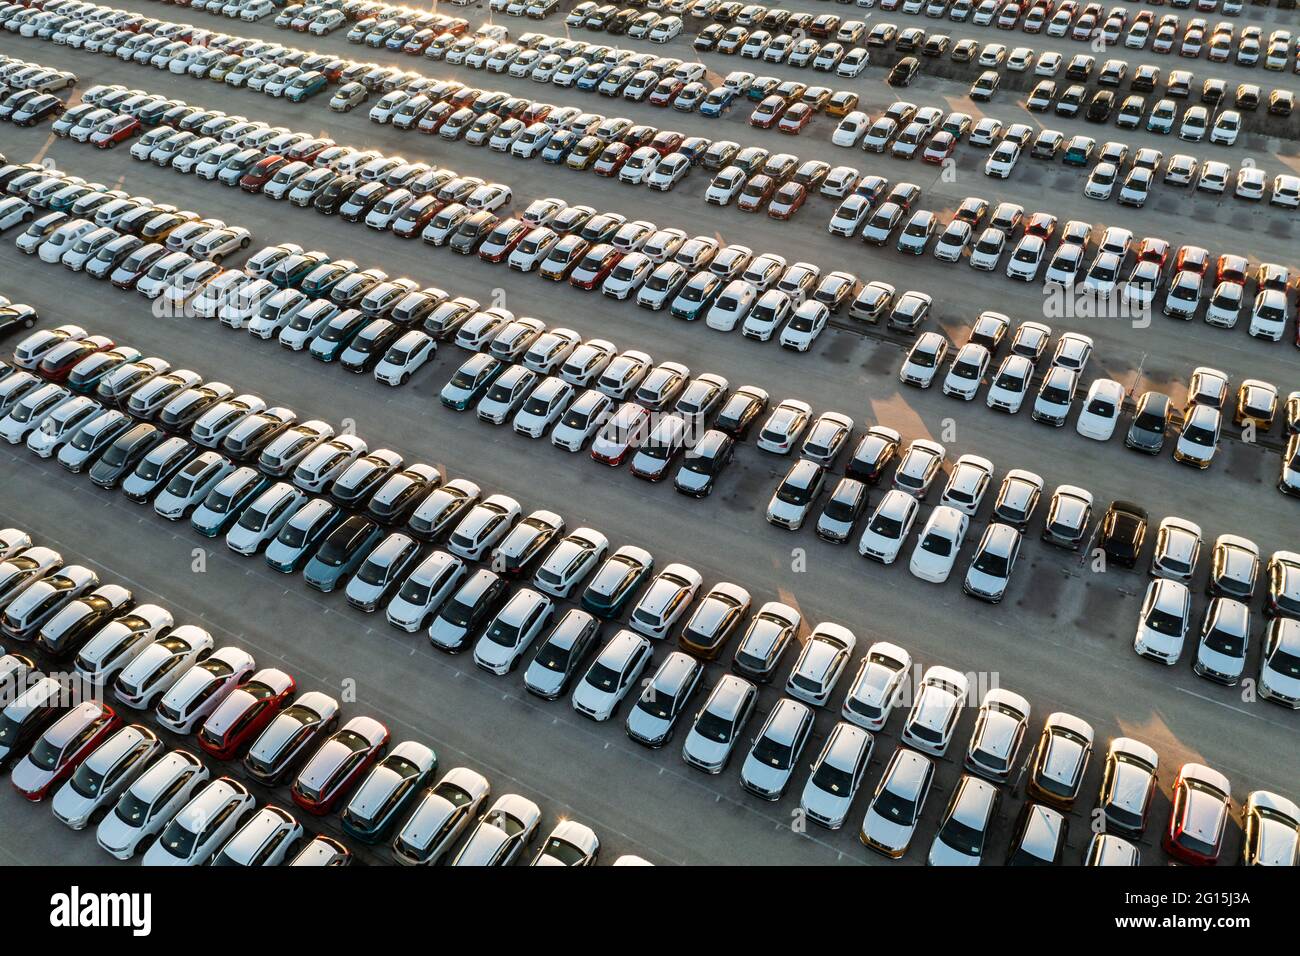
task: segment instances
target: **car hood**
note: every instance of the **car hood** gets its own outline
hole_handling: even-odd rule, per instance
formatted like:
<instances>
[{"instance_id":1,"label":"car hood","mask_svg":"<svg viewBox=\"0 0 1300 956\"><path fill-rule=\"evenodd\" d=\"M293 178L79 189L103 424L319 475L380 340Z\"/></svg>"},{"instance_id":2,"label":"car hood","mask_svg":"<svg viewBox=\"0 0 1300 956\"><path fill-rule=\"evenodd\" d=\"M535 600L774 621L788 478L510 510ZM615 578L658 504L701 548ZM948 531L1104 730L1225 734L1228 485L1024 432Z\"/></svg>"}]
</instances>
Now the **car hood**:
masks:
<instances>
[{"instance_id":1,"label":"car hood","mask_svg":"<svg viewBox=\"0 0 1300 956\"><path fill-rule=\"evenodd\" d=\"M630 712L627 719L627 728L629 732L634 733L639 737L651 741L659 741L667 734L671 726L669 721L650 714L638 707L634 707Z\"/></svg>"},{"instance_id":2,"label":"car hood","mask_svg":"<svg viewBox=\"0 0 1300 956\"><path fill-rule=\"evenodd\" d=\"M28 760L23 760L14 767L11 774L11 779L14 786L25 793L35 791L48 784L53 778L54 774L50 771L39 768Z\"/></svg>"},{"instance_id":3,"label":"car hood","mask_svg":"<svg viewBox=\"0 0 1300 956\"><path fill-rule=\"evenodd\" d=\"M887 820L872 809L867 812L863 824L863 835L878 845L887 849L899 850L906 846L911 837L913 830L913 826L906 826Z\"/></svg>"},{"instance_id":4,"label":"car hood","mask_svg":"<svg viewBox=\"0 0 1300 956\"><path fill-rule=\"evenodd\" d=\"M928 857L928 866L979 866L980 858L971 856L954 849L936 836Z\"/></svg>"}]
</instances>

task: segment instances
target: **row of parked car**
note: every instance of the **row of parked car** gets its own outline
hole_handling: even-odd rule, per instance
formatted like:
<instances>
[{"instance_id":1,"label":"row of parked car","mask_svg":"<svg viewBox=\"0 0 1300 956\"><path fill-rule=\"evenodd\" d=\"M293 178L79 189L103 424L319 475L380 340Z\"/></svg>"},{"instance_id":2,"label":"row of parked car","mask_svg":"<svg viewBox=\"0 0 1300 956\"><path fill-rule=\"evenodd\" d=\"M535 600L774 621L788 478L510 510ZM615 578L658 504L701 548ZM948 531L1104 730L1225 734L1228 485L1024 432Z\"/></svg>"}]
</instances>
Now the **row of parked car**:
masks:
<instances>
[{"instance_id":1,"label":"row of parked car","mask_svg":"<svg viewBox=\"0 0 1300 956\"><path fill-rule=\"evenodd\" d=\"M407 865L511 865L540 837L541 810L529 799L510 793L491 800L490 782L479 772L460 766L439 775L437 754L414 739L392 745L384 724L363 714L344 719L339 701L320 691L300 692L294 677L277 668L258 668L253 655L235 645L216 646L212 634L197 625L179 624L167 608L136 600L129 588L107 582L11 527L0 532L0 628L18 646L0 658L0 674L10 691L0 718L8 729L0 759L27 800L50 800L54 817L76 831L95 825L98 845L118 860L142 854L145 866L338 866L352 862L352 850L333 836L309 836L293 813L271 802L260 808L248 784L271 788L285 784L298 811L318 818L339 810L338 824L349 839L365 844L387 843L392 860ZM594 865L601 845L594 831L577 821L563 819L543 841L531 865ZM97 700L78 701L70 684L58 678L54 668L71 659L86 687L113 691L116 706ZM168 748L159 732L192 739L192 749ZM211 764L224 767L239 759L239 775L214 776ZM48 677L33 656L50 661ZM122 719L132 710L140 716L133 724ZM628 856L619 863L644 863Z\"/></svg>"},{"instance_id":2,"label":"row of parked car","mask_svg":"<svg viewBox=\"0 0 1300 956\"><path fill-rule=\"evenodd\" d=\"M1083 42L1098 42L1107 47L1118 46L1164 54L1176 53L1183 58L1205 57L1208 61L1247 67L1261 66L1268 71L1300 70L1300 48L1289 29L1275 29L1265 38L1261 27L1249 24L1238 31L1231 21L1219 21L1212 30L1204 17L1191 17L1184 26L1180 14L1141 10L1132 15L1127 7L1115 6L1106 11L1099 2L1080 4L1072 0L1034 0L1027 4L993 0L949 0L881 0L880 9L936 18L943 17L1006 30L1019 28L1030 34L1045 32L1048 37L1064 37ZM1226 0L1222 13L1226 16L1240 15L1243 0ZM1199 0L1197 12L1215 12L1218 0ZM1191 7L1190 0L1175 5Z\"/></svg>"},{"instance_id":3,"label":"row of parked car","mask_svg":"<svg viewBox=\"0 0 1300 956\"><path fill-rule=\"evenodd\" d=\"M485 813L491 786L479 773L459 767L437 781L437 755L414 740L388 749L389 732L380 722L358 715L339 726L341 706L326 693L297 691L293 678L276 668L257 670L253 656L236 647L215 648L211 634L193 625L177 626L166 608L135 603L128 589L82 580L83 570L14 528L0 532L5 630L33 604L53 604L41 632L85 631L77 665L111 643L119 653L114 687L134 687L137 673L162 673L139 683L162 728L194 739L211 761L242 757L244 775L271 787L291 777L290 797L305 812L321 816L340 806L343 832L367 844L391 838L392 855L400 863L511 864L520 858L539 830L540 808L516 794L498 798ZM192 751L166 749L157 732L141 723L124 726L113 708L97 701L68 706L59 681L41 675L32 658L15 652L0 658L6 681L29 686L3 710L13 782L30 800L52 799L55 817L77 829L98 821L97 842L117 858L129 858L146 845L145 865L278 865L291 857L294 865L339 865L351 859L338 840L320 835L298 850L304 831L292 814L271 804L260 810L248 787L232 775L216 778ZM808 820L834 829L844 823L870 760L875 737L905 697L913 695L897 748L878 782L858 833L864 845L893 859L906 854L934 784L936 760L948 750L970 691L967 676L941 666L928 667L911 685L912 658L898 646L877 641L863 658L854 687L809 776L799 803ZM1032 708L1022 696L1000 688L985 692L959 780L927 856L931 865L977 865L986 854L1002 791L1020 761ZM1060 863L1094 744L1092 726L1068 713L1053 713L1027 761L1029 798L1015 824L1006 862L1023 865ZM1129 737L1110 742L1097 805L1101 822L1086 853L1088 865L1135 865L1158 782L1159 757L1152 748ZM1186 863L1214 863L1220 855L1230 816L1230 785L1222 773L1189 763L1174 782L1174 811L1162 837L1165 850ZM762 799L782 796L811 734L813 711L805 681L772 707L740 771L741 786ZM686 738L682 753L688 764L719 773L756 708L754 684L731 672L718 679ZM668 654L627 719L628 736L647 746L662 746L672 738L675 721L700 686L703 664L690 653ZM1257 790L1244 803L1243 864L1295 865L1300 815L1292 800ZM562 820L535 858L534 865L588 865L596 860L600 842L588 827ZM848 629L822 623L809 637L804 653L813 668L843 668L857 643ZM750 630L756 643L786 639L799 627L799 613L774 602L763 607ZM719 586L703 600L719 605L711 614L732 620L749 595ZM678 589L672 565L655 580ZM118 695L124 706L149 708Z\"/></svg>"},{"instance_id":4,"label":"row of parked car","mask_svg":"<svg viewBox=\"0 0 1300 956\"><path fill-rule=\"evenodd\" d=\"M914 208L883 191L883 184L868 176L839 206L828 225L829 233L879 246L892 244L902 253L920 256L929 253L942 262L966 263L978 271L1004 271L1007 278L1093 296L1099 309L1125 314L1149 313L1162 293L1161 311L1168 317L1190 321L1198 315L1215 327L1235 328L1249 308L1248 334L1265 340L1282 341L1292 320L1291 296L1295 285L1289 267L1264 262L1252 268L1245 257L1227 252L1215 258L1203 246L1183 245L1176 254L1168 242L1155 236L1136 239L1130 230L1115 225L1106 228L1093 248L1093 224L1073 219L1058 227L1057 217L1043 211L1027 215L1021 205L1007 201L995 207L979 197L966 197L945 223L933 211ZM1247 290L1252 284L1256 292L1252 303Z\"/></svg>"}]
</instances>

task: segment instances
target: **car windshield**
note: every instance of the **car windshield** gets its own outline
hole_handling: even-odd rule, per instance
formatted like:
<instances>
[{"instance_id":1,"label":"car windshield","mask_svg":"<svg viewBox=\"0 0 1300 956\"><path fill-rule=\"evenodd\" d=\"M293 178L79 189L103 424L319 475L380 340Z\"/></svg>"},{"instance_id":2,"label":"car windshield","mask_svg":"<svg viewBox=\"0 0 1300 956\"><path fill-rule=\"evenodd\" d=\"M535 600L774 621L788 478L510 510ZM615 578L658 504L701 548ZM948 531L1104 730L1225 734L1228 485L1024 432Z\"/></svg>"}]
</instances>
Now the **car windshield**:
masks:
<instances>
[{"instance_id":1,"label":"car windshield","mask_svg":"<svg viewBox=\"0 0 1300 956\"><path fill-rule=\"evenodd\" d=\"M853 784L853 779L850 773L828 762L822 762L812 776L811 781L814 785L823 791L842 796L849 794Z\"/></svg>"},{"instance_id":2,"label":"car windshield","mask_svg":"<svg viewBox=\"0 0 1300 956\"><path fill-rule=\"evenodd\" d=\"M696 733L708 740L720 743L730 743L735 728L733 722L706 710L696 722L694 729Z\"/></svg>"},{"instance_id":3,"label":"car windshield","mask_svg":"<svg viewBox=\"0 0 1300 956\"><path fill-rule=\"evenodd\" d=\"M900 825L911 825L914 821L916 806L914 802L886 789L881 791L871 806L874 811L885 819Z\"/></svg>"},{"instance_id":4,"label":"car windshield","mask_svg":"<svg viewBox=\"0 0 1300 956\"><path fill-rule=\"evenodd\" d=\"M1146 623L1149 628L1159 633L1171 636L1181 636L1183 632L1183 621L1181 617L1155 607L1148 615Z\"/></svg>"},{"instance_id":5,"label":"car windshield","mask_svg":"<svg viewBox=\"0 0 1300 956\"><path fill-rule=\"evenodd\" d=\"M756 742L751 755L753 759L767 766L780 770L790 769L793 753L792 748L787 744L772 740L769 736L763 736Z\"/></svg>"},{"instance_id":6,"label":"car windshield","mask_svg":"<svg viewBox=\"0 0 1300 956\"><path fill-rule=\"evenodd\" d=\"M157 842L169 853L177 858L184 859L188 858L193 850L198 838L198 834L184 826L179 819L171 821Z\"/></svg>"},{"instance_id":7,"label":"car windshield","mask_svg":"<svg viewBox=\"0 0 1300 956\"><path fill-rule=\"evenodd\" d=\"M1269 669L1290 678L1300 680L1300 657L1279 649L1273 653L1267 662Z\"/></svg>"},{"instance_id":8,"label":"car windshield","mask_svg":"<svg viewBox=\"0 0 1300 956\"><path fill-rule=\"evenodd\" d=\"M949 847L961 853L971 856L979 856L982 852L985 834L951 817L940 830L938 836Z\"/></svg>"}]
</instances>

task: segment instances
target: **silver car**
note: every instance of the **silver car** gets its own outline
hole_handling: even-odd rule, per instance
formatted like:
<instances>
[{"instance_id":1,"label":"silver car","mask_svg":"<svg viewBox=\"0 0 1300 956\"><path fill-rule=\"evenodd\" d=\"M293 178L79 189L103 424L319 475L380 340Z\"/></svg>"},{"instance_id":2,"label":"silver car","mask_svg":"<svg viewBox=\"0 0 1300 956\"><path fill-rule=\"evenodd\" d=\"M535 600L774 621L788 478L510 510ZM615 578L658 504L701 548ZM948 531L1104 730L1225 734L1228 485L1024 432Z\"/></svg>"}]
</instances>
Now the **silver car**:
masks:
<instances>
[{"instance_id":1,"label":"silver car","mask_svg":"<svg viewBox=\"0 0 1300 956\"><path fill-rule=\"evenodd\" d=\"M118 730L83 761L72 776L57 792L52 803L52 810L56 818L76 831L84 829L101 810L116 802L124 790L143 773L163 746L156 734L142 724L131 724Z\"/></svg>"},{"instance_id":2,"label":"silver car","mask_svg":"<svg viewBox=\"0 0 1300 956\"><path fill-rule=\"evenodd\" d=\"M814 711L803 703L787 698L781 698L772 709L754 742L742 766L740 777L741 787L765 800L776 801L784 794L812 730Z\"/></svg>"},{"instance_id":3,"label":"silver car","mask_svg":"<svg viewBox=\"0 0 1300 956\"><path fill-rule=\"evenodd\" d=\"M734 675L727 674L720 678L696 717L683 744L682 757L688 764L709 773L718 774L725 768L757 701L757 689L752 683Z\"/></svg>"}]
</instances>

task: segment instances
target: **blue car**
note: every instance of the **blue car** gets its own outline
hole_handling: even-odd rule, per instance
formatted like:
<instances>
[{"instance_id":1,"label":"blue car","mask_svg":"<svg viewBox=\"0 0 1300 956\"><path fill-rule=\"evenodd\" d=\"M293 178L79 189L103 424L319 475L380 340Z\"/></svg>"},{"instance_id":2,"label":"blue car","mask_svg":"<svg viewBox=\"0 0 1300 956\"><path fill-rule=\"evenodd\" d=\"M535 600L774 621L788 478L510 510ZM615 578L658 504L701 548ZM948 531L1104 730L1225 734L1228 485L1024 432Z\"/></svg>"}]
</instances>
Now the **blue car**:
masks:
<instances>
[{"instance_id":1,"label":"blue car","mask_svg":"<svg viewBox=\"0 0 1300 956\"><path fill-rule=\"evenodd\" d=\"M280 530L276 538L267 548L265 555L266 563L273 569L286 574L295 573L303 567L326 537L347 515L337 504L323 498L313 498L299 508Z\"/></svg>"},{"instance_id":2,"label":"blue car","mask_svg":"<svg viewBox=\"0 0 1300 956\"><path fill-rule=\"evenodd\" d=\"M719 86L709 91L697 111L700 115L710 117L721 117L729 111L736 97L735 91L729 87Z\"/></svg>"},{"instance_id":3,"label":"blue car","mask_svg":"<svg viewBox=\"0 0 1300 956\"><path fill-rule=\"evenodd\" d=\"M575 130L562 130L555 132L542 152L541 157L544 162L554 164L563 163L582 136Z\"/></svg>"},{"instance_id":4,"label":"blue car","mask_svg":"<svg viewBox=\"0 0 1300 956\"><path fill-rule=\"evenodd\" d=\"M480 399L492 383L505 370L506 364L485 353L477 353L463 363L440 393L440 399L443 405L457 411L463 411Z\"/></svg>"},{"instance_id":5,"label":"blue car","mask_svg":"<svg viewBox=\"0 0 1300 956\"><path fill-rule=\"evenodd\" d=\"M385 535L385 530L375 522L360 515L352 515L338 525L326 536L317 552L306 565L304 571L304 580L310 587L327 594L344 585L358 569L372 550Z\"/></svg>"},{"instance_id":6,"label":"blue car","mask_svg":"<svg viewBox=\"0 0 1300 956\"><path fill-rule=\"evenodd\" d=\"M210 538L218 537L228 531L239 518L244 508L271 485L271 480L251 467L244 466L237 469L217 484L207 496L191 518L192 527L201 534Z\"/></svg>"}]
</instances>

